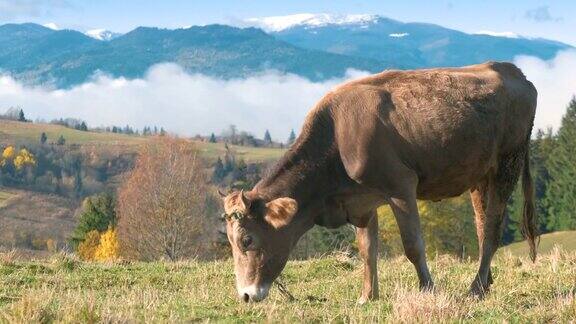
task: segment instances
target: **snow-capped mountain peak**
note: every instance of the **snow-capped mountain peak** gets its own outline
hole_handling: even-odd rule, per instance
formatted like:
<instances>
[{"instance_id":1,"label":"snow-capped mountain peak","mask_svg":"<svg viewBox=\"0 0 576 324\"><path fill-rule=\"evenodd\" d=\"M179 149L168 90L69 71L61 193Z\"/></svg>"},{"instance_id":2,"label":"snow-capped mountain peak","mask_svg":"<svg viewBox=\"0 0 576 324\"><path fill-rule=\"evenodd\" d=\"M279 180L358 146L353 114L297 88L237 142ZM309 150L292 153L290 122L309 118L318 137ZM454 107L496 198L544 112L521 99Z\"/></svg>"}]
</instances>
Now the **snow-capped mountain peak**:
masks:
<instances>
[{"instance_id":1,"label":"snow-capped mountain peak","mask_svg":"<svg viewBox=\"0 0 576 324\"><path fill-rule=\"evenodd\" d=\"M401 33L391 33L390 32L389 37L396 38L402 38L410 35L408 34L410 33L403 32Z\"/></svg>"},{"instance_id":2,"label":"snow-capped mountain peak","mask_svg":"<svg viewBox=\"0 0 576 324\"><path fill-rule=\"evenodd\" d=\"M44 27L54 30L60 30L60 28L56 23L50 22L51 23L47 23L43 25Z\"/></svg>"},{"instance_id":3,"label":"snow-capped mountain peak","mask_svg":"<svg viewBox=\"0 0 576 324\"><path fill-rule=\"evenodd\" d=\"M351 25L355 24L362 25L366 25L374 22L378 19L378 15L360 14L341 15L333 14L319 14L301 13L303 14L298 14L283 16L276 16L257 18L250 18L245 20L245 23L251 26L259 27L269 32L277 32L298 26L315 27L320 27L328 25Z\"/></svg>"},{"instance_id":4,"label":"snow-capped mountain peak","mask_svg":"<svg viewBox=\"0 0 576 324\"><path fill-rule=\"evenodd\" d=\"M92 29L94 30L89 30L85 32L86 35L95 39L103 41L108 41L113 39L121 35L120 33L116 33L108 30L102 29Z\"/></svg>"},{"instance_id":5,"label":"snow-capped mountain peak","mask_svg":"<svg viewBox=\"0 0 576 324\"><path fill-rule=\"evenodd\" d=\"M497 37L516 38L520 38L520 35L517 34L513 32L499 32L483 30L484 31L479 31L472 34L479 35L485 35Z\"/></svg>"}]
</instances>

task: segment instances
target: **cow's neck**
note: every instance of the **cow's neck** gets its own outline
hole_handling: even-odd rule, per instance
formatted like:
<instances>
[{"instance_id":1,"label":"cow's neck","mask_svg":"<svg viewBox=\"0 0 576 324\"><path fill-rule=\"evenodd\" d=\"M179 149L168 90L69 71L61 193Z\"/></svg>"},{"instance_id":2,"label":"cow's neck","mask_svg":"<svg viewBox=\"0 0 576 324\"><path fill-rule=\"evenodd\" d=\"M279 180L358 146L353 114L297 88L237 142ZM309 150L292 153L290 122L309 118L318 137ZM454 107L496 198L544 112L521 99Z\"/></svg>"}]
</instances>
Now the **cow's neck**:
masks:
<instances>
[{"instance_id":1,"label":"cow's neck","mask_svg":"<svg viewBox=\"0 0 576 324\"><path fill-rule=\"evenodd\" d=\"M298 201L299 209L308 208L334 191L341 185L343 168L338 155L333 135L333 128L331 119L320 116L316 116L313 123L304 126L302 133L294 144L278 163L272 172L258 183L254 189L258 194L266 199L270 200L282 197L290 197Z\"/></svg>"},{"instance_id":2,"label":"cow's neck","mask_svg":"<svg viewBox=\"0 0 576 324\"><path fill-rule=\"evenodd\" d=\"M307 206L312 200L321 198L330 191L334 189L333 178L331 179L328 171L331 167L332 161L328 160L317 161L316 158L320 158L316 153L304 156L298 151L294 152L292 151L287 153L270 175L259 182L255 189L259 195L269 200L282 197L290 197L296 200L300 206Z\"/></svg>"}]
</instances>

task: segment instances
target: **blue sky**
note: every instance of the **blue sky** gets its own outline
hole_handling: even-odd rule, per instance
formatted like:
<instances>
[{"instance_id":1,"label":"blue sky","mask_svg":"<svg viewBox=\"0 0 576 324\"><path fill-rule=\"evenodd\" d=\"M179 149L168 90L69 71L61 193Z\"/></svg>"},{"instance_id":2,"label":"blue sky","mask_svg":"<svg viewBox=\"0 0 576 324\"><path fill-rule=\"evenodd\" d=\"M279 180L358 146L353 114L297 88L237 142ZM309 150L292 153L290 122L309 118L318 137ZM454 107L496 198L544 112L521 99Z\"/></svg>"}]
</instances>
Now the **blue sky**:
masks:
<instances>
[{"instance_id":1,"label":"blue sky","mask_svg":"<svg viewBox=\"0 0 576 324\"><path fill-rule=\"evenodd\" d=\"M187 1L181 0L165 1L135 0L102 0L96 1L74 0L0 0L0 23L19 22L55 23L61 27L82 30L104 28L120 32L126 32L138 26L152 26L175 28L190 25L216 23L232 23L244 18L292 14L299 13L378 14L403 21L429 22L468 32L486 31L510 32L533 37L543 37L563 41L576 46L576 0L541 1L531 0L477 0L473 1L443 0L418 1L412 0L392 1L292 0L288 1L252 0Z\"/></svg>"}]
</instances>

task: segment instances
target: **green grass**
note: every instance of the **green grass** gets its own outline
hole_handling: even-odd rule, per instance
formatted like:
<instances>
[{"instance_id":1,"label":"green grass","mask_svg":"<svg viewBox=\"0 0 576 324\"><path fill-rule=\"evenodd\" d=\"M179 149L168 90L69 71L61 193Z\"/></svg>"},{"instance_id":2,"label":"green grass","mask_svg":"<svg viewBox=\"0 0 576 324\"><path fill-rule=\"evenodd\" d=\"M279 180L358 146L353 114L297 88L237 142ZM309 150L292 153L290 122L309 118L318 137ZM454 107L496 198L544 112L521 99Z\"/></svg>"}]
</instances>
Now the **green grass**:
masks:
<instances>
[{"instance_id":1,"label":"green grass","mask_svg":"<svg viewBox=\"0 0 576 324\"><path fill-rule=\"evenodd\" d=\"M11 198L15 196L15 195L9 192L4 191L0 191L0 208L5 207L7 203L7 201Z\"/></svg>"},{"instance_id":2,"label":"green grass","mask_svg":"<svg viewBox=\"0 0 576 324\"><path fill-rule=\"evenodd\" d=\"M459 322L567 322L576 320L576 254L557 252L542 257L534 264L525 259L509 255L498 259L494 265L495 286L485 300L476 300L466 296L466 291L478 265L474 262L460 262L450 257L440 256L430 262L437 289L434 293L422 293L418 291L414 268L403 257L379 262L380 300L361 306L355 303L359 295L362 270L359 260L334 256L304 261L290 261L284 273L284 283L297 300L288 302L274 287L267 301L255 304L245 304L237 300L231 261L203 262L190 261L173 263L125 263L109 264L83 263L66 256L59 256L50 261L26 262L15 261L10 254L0 257L0 322L190 322L194 321L237 322Z\"/></svg>"},{"instance_id":3,"label":"green grass","mask_svg":"<svg viewBox=\"0 0 576 324\"><path fill-rule=\"evenodd\" d=\"M132 151L137 150L138 146L146 142L150 138L135 136L131 136L122 134L106 133L86 132L68 128L58 125L46 124L24 123L12 121L0 120L0 145L6 145L15 144L23 142L38 142L42 133L45 132L48 137L48 143L56 142L62 134L66 140L66 144L93 145L106 148L117 147L122 147L123 150ZM274 161L279 159L286 150L274 148L259 148L230 145L230 149L234 151L238 157L250 162ZM224 155L227 152L223 143L217 143L195 142L202 155L208 159L213 160Z\"/></svg>"},{"instance_id":4,"label":"green grass","mask_svg":"<svg viewBox=\"0 0 576 324\"><path fill-rule=\"evenodd\" d=\"M566 231L562 232L557 232L546 234L541 236L539 247L538 249L539 253L548 253L552 251L556 245L563 249L567 251L576 251L576 231ZM503 253L510 253L516 256L523 256L528 255L529 248L526 242L518 242L509 245L499 250Z\"/></svg>"}]
</instances>

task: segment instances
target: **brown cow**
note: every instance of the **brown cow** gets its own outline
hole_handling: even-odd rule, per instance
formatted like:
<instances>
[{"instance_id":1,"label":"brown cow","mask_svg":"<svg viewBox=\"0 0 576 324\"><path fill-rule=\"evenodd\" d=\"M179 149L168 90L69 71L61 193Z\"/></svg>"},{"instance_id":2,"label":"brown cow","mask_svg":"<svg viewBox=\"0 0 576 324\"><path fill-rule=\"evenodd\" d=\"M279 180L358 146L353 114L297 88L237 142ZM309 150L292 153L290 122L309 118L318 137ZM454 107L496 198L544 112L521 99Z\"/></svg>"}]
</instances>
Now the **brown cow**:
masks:
<instances>
[{"instance_id":1,"label":"brown cow","mask_svg":"<svg viewBox=\"0 0 576 324\"><path fill-rule=\"evenodd\" d=\"M301 236L315 224L333 228L349 223L357 227L360 254L364 263L364 280L360 303L378 297L377 266L377 226L376 208L386 203L391 206L400 230L406 256L415 266L422 289L432 289L433 282L427 265L417 206L417 199L437 201L470 191L474 208L480 249L480 267L471 287L471 294L482 296L492 283L490 267L491 260L499 245L506 204L521 174L525 199L523 229L531 248L531 257L535 258L535 217L531 177L529 167L529 140L535 114L537 91L518 68L511 64L493 62L460 68L448 68L408 71L387 71L342 85L326 95L307 116L301 134L273 171L248 192L233 192L224 198L227 232L234 256L237 291L244 301L259 301L267 296L271 284L284 268L291 250Z\"/></svg>"}]
</instances>

